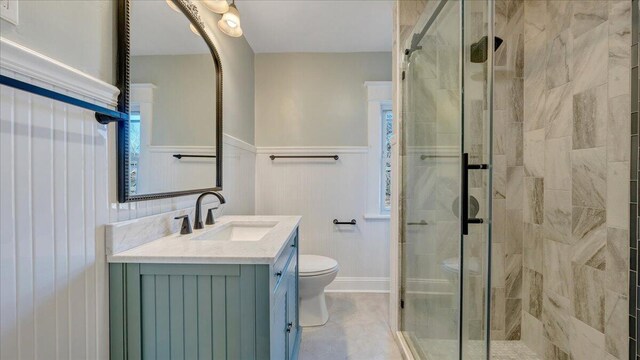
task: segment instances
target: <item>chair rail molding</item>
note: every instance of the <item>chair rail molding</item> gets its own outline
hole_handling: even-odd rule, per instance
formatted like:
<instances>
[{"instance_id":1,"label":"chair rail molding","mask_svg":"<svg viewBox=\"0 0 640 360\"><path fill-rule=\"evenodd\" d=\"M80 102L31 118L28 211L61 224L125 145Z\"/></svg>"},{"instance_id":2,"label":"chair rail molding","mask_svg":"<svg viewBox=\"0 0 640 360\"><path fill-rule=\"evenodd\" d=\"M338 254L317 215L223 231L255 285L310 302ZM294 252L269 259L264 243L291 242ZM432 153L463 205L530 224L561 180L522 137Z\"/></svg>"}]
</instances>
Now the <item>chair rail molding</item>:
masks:
<instances>
[{"instance_id":1,"label":"chair rail molding","mask_svg":"<svg viewBox=\"0 0 640 360\"><path fill-rule=\"evenodd\" d=\"M79 70L4 38L0 36L0 70L3 75L9 75L7 71L19 76L29 77L31 83L38 82L38 86L58 88L86 98L85 100L103 106L112 107L117 106L117 98L119 94L119 88L89 75Z\"/></svg>"}]
</instances>

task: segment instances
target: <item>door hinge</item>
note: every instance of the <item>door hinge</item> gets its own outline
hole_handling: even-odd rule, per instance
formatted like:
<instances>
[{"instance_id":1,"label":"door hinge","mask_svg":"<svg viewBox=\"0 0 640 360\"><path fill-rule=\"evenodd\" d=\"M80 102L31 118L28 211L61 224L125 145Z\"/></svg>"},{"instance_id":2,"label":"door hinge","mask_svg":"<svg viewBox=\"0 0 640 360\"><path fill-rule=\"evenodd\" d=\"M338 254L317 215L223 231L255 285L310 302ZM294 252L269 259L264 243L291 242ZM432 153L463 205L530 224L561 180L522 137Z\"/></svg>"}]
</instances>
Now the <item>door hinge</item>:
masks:
<instances>
[{"instance_id":1,"label":"door hinge","mask_svg":"<svg viewBox=\"0 0 640 360\"><path fill-rule=\"evenodd\" d=\"M402 80L405 80L405 71L402 71Z\"/></svg>"},{"instance_id":2,"label":"door hinge","mask_svg":"<svg viewBox=\"0 0 640 360\"><path fill-rule=\"evenodd\" d=\"M403 310L404 308L404 301L402 298L400 301L400 306Z\"/></svg>"}]
</instances>

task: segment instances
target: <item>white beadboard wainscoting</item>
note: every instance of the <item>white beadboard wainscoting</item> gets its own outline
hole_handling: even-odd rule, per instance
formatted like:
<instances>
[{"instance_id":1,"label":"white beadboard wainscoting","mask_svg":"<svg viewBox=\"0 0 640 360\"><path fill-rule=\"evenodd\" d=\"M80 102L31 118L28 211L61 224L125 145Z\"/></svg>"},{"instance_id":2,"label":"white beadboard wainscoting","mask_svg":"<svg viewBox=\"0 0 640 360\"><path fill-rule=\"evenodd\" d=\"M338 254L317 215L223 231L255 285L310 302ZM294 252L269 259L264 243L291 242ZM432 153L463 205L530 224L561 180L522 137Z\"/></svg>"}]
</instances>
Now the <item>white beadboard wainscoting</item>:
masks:
<instances>
[{"instance_id":1,"label":"white beadboard wainscoting","mask_svg":"<svg viewBox=\"0 0 640 360\"><path fill-rule=\"evenodd\" d=\"M195 196L125 204L110 204L115 197L115 130L95 122L94 113L0 85L0 359L108 359L108 287L104 235L106 223L149 215L194 206ZM61 92L104 106L114 106L118 91L115 87L0 37L0 72L5 75ZM228 214L252 214L254 210L255 147L228 136L224 136L224 193L228 201L224 211Z\"/></svg>"},{"instance_id":2,"label":"white beadboard wainscoting","mask_svg":"<svg viewBox=\"0 0 640 360\"><path fill-rule=\"evenodd\" d=\"M363 217L367 212L367 177L380 175L368 173L368 147L337 147L263 148L259 147L256 162L256 215L301 215L300 236L300 254L314 254L332 257L338 261L340 268L337 279L326 289L330 291L366 291L389 292L389 220L385 217ZM279 155L339 155L339 160L329 159L269 159L270 154ZM356 218L357 226L333 225L333 218L344 222Z\"/></svg>"}]
</instances>

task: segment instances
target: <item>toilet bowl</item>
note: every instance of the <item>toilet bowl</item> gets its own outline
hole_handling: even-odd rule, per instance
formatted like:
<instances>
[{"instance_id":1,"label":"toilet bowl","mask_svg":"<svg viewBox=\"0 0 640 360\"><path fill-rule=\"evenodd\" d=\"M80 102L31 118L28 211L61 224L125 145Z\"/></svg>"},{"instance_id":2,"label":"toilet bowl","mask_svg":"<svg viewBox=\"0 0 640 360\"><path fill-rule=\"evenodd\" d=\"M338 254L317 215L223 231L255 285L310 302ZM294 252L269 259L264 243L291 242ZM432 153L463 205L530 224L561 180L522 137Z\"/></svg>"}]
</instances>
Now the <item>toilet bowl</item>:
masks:
<instances>
[{"instance_id":1,"label":"toilet bowl","mask_svg":"<svg viewBox=\"0 0 640 360\"><path fill-rule=\"evenodd\" d=\"M441 268L446 278L452 286L453 294L452 301L454 302L458 300L460 289L459 290L460 280L460 262L458 257L453 258L449 258L441 262ZM479 258L475 257L471 257L465 261L464 265L465 269L465 273L471 276L476 276L481 274L481 263Z\"/></svg>"},{"instance_id":2,"label":"toilet bowl","mask_svg":"<svg viewBox=\"0 0 640 360\"><path fill-rule=\"evenodd\" d=\"M331 258L315 255L300 255L298 268L299 274L300 320L300 325L304 327L324 325L328 320L329 316L326 304L324 291L326 286L330 284L336 277L339 269L337 261Z\"/></svg>"}]
</instances>

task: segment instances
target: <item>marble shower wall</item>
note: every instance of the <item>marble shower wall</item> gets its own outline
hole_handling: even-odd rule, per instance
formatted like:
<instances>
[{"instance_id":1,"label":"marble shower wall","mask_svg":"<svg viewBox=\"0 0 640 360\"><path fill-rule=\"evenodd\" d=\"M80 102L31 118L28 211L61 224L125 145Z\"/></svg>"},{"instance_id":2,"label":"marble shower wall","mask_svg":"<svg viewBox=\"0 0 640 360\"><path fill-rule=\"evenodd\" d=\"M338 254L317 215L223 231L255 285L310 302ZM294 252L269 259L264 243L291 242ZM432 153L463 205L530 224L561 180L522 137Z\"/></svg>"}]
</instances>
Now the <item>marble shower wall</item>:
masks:
<instances>
[{"instance_id":1,"label":"marble shower wall","mask_svg":"<svg viewBox=\"0 0 640 360\"><path fill-rule=\"evenodd\" d=\"M628 359L629 184L630 128L629 120L630 94L631 0L567 1L524 1L524 52L522 133L507 135L507 139L522 136L523 151L510 156L522 166L509 167L507 154L507 186L522 188L522 335L523 341L545 359ZM509 168L513 176L509 182Z\"/></svg>"},{"instance_id":2,"label":"marble shower wall","mask_svg":"<svg viewBox=\"0 0 640 360\"><path fill-rule=\"evenodd\" d=\"M523 176L524 172L523 159L523 122L524 24L523 18L524 8L522 1L499 0L495 1L495 35L505 40L495 54L494 90L493 163L493 213L491 315L491 340L519 340L521 335L523 264Z\"/></svg>"}]
</instances>

